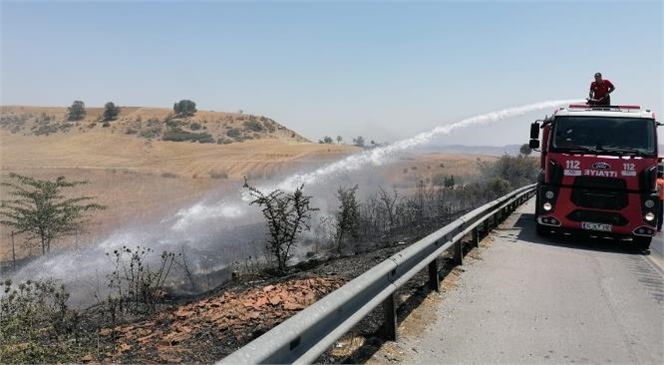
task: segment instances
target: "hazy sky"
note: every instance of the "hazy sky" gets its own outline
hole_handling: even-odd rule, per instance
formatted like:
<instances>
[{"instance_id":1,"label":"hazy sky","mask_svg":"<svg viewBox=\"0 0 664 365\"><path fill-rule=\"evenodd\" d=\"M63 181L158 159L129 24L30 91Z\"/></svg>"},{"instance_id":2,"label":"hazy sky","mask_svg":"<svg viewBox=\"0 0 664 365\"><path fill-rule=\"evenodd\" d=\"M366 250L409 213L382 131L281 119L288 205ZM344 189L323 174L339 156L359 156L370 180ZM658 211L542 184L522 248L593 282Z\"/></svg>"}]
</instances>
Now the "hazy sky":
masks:
<instances>
[{"instance_id":1,"label":"hazy sky","mask_svg":"<svg viewBox=\"0 0 664 365\"><path fill-rule=\"evenodd\" d=\"M101 106L108 101L129 106L171 107L176 100L193 99L200 110L233 111L266 115L313 140L341 134L347 141L361 134L367 141L390 142L474 115L513 106L555 99L586 98L593 73L600 71L617 86L612 102L646 105L664 116L663 8L662 1L610 3L574 1L558 2L331 2L115 2L2 2L1 104L68 106L78 98L90 106ZM455 132L442 142L493 145L527 142L528 123L546 113L537 114Z\"/></svg>"}]
</instances>

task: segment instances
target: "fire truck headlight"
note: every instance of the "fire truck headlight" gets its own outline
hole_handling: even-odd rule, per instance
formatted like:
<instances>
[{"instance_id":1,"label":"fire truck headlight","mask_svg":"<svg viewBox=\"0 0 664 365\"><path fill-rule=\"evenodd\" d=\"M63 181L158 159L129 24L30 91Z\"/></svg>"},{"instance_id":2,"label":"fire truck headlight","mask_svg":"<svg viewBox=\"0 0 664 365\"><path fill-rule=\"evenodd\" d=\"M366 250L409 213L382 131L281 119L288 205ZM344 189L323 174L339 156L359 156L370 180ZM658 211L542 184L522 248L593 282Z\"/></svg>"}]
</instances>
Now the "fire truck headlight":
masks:
<instances>
[{"instance_id":1,"label":"fire truck headlight","mask_svg":"<svg viewBox=\"0 0 664 365\"><path fill-rule=\"evenodd\" d=\"M545 193L545 197L550 200L551 199L553 199L555 194L554 193L553 191L548 191Z\"/></svg>"},{"instance_id":2,"label":"fire truck headlight","mask_svg":"<svg viewBox=\"0 0 664 365\"><path fill-rule=\"evenodd\" d=\"M656 203L652 200L646 200L645 203L644 202L646 208L653 208L655 204Z\"/></svg>"},{"instance_id":3,"label":"fire truck headlight","mask_svg":"<svg viewBox=\"0 0 664 365\"><path fill-rule=\"evenodd\" d=\"M543 204L543 209L546 211L550 211L552 209L552 205L549 203L547 202Z\"/></svg>"},{"instance_id":4,"label":"fire truck headlight","mask_svg":"<svg viewBox=\"0 0 664 365\"><path fill-rule=\"evenodd\" d=\"M652 213L650 212L645 215L645 219L648 221L653 221L655 219L655 215Z\"/></svg>"}]
</instances>

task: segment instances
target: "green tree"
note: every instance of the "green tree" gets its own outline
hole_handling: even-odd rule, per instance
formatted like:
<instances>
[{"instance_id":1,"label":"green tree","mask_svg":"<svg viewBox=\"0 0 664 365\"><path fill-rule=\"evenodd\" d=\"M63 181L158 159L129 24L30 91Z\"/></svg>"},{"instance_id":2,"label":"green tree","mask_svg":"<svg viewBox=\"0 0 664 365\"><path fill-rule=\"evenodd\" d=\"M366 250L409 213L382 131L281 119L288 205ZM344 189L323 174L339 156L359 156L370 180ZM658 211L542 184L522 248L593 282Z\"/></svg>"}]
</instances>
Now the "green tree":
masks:
<instances>
[{"instance_id":1,"label":"green tree","mask_svg":"<svg viewBox=\"0 0 664 365\"><path fill-rule=\"evenodd\" d=\"M322 140L319 140L319 143L322 144L331 144L333 143L333 139L329 136L325 136Z\"/></svg>"},{"instance_id":2,"label":"green tree","mask_svg":"<svg viewBox=\"0 0 664 365\"><path fill-rule=\"evenodd\" d=\"M455 186L455 180L453 175L452 175L446 178L445 177L444 186L447 188L451 188Z\"/></svg>"},{"instance_id":3,"label":"green tree","mask_svg":"<svg viewBox=\"0 0 664 365\"><path fill-rule=\"evenodd\" d=\"M363 137L362 136L358 136L358 137L353 139L353 144L358 147L364 147L365 143L365 141Z\"/></svg>"},{"instance_id":4,"label":"green tree","mask_svg":"<svg viewBox=\"0 0 664 365\"><path fill-rule=\"evenodd\" d=\"M0 201L0 223L13 228L18 233L27 233L29 240L38 240L42 249L42 255L50 252L52 242L65 235L80 231L84 222L84 212L104 209L107 207L94 203L82 204L94 198L88 197L65 198L62 194L63 189L88 183L84 181L67 181L64 176L58 177L55 181L41 180L16 174L11 172L9 177L15 182L2 182L0 185L11 189L8 193L13 199Z\"/></svg>"},{"instance_id":5,"label":"green tree","mask_svg":"<svg viewBox=\"0 0 664 365\"><path fill-rule=\"evenodd\" d=\"M341 144L343 140L343 137L339 135L336 138L338 144Z\"/></svg>"},{"instance_id":6,"label":"green tree","mask_svg":"<svg viewBox=\"0 0 664 365\"><path fill-rule=\"evenodd\" d=\"M490 195L490 199L494 199L507 194L513 189L509 181L500 177L494 177L487 182L487 188Z\"/></svg>"},{"instance_id":7,"label":"green tree","mask_svg":"<svg viewBox=\"0 0 664 365\"><path fill-rule=\"evenodd\" d=\"M499 178L505 180L510 184L512 189L515 189L527 185L536 181L539 170L539 161L536 159L519 155L515 157L506 154L493 163L482 161L478 162L484 181L489 181L494 178Z\"/></svg>"},{"instance_id":8,"label":"green tree","mask_svg":"<svg viewBox=\"0 0 664 365\"><path fill-rule=\"evenodd\" d=\"M280 273L285 273L287 268L287 262L291 257L290 252L302 231L310 229L309 221L311 217L311 213L320 209L312 207L310 202L311 196L305 196L303 193L304 184L297 188L294 193L286 193L278 189L266 195L256 188L250 186L245 177L245 182L243 188L247 189L249 193L254 199L249 205L257 204L262 207L263 214L266 219L268 228L267 247L271 254L277 261L278 269Z\"/></svg>"},{"instance_id":9,"label":"green tree","mask_svg":"<svg viewBox=\"0 0 664 365\"><path fill-rule=\"evenodd\" d=\"M523 156L528 156L532 153L532 149L530 148L529 144L523 144L520 148L520 154L525 155Z\"/></svg>"},{"instance_id":10,"label":"green tree","mask_svg":"<svg viewBox=\"0 0 664 365\"><path fill-rule=\"evenodd\" d=\"M175 103L174 106L174 111L176 115L181 116L193 116L197 111L196 107L196 103L190 100L179 100L181 101Z\"/></svg>"},{"instance_id":11,"label":"green tree","mask_svg":"<svg viewBox=\"0 0 664 365\"><path fill-rule=\"evenodd\" d=\"M68 117L67 117L69 121L78 121L84 119L86 115L86 111L84 102L76 99L70 107L68 107Z\"/></svg>"},{"instance_id":12,"label":"green tree","mask_svg":"<svg viewBox=\"0 0 664 365\"><path fill-rule=\"evenodd\" d=\"M338 190L336 195L340 202L339 210L337 213L337 224L335 238L338 253L341 254L344 244L350 240L358 240L360 236L360 207L355 195L358 188L356 184L353 188L345 189L341 187Z\"/></svg>"},{"instance_id":13,"label":"green tree","mask_svg":"<svg viewBox=\"0 0 664 365\"><path fill-rule=\"evenodd\" d=\"M120 108L117 106L112 102L106 102L105 107L103 115L103 120L106 121L111 121L116 119L120 112Z\"/></svg>"}]
</instances>

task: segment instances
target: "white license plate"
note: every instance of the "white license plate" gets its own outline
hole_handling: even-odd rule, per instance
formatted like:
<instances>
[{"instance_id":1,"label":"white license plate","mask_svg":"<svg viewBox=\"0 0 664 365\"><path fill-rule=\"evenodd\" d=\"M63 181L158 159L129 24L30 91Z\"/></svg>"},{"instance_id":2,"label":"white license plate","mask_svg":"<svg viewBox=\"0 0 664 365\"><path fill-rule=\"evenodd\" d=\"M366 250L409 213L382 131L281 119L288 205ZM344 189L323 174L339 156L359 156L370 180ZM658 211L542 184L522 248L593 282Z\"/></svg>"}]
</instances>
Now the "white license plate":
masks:
<instances>
[{"instance_id":1,"label":"white license plate","mask_svg":"<svg viewBox=\"0 0 664 365\"><path fill-rule=\"evenodd\" d=\"M581 227L586 230L600 231L605 232L611 232L612 230L612 225L610 224L595 223L589 222L582 222Z\"/></svg>"}]
</instances>

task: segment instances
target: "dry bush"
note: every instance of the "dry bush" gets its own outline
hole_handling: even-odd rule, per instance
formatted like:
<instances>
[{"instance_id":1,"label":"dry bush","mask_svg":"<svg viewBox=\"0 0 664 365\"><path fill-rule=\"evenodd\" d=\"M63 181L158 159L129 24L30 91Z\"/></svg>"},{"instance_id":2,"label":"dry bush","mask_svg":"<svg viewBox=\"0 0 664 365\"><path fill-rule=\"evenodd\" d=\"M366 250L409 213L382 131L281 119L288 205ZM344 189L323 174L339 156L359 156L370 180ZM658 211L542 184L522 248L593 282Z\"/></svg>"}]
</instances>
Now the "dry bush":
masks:
<instances>
[{"instance_id":1,"label":"dry bush","mask_svg":"<svg viewBox=\"0 0 664 365\"><path fill-rule=\"evenodd\" d=\"M287 264L291 257L291 250L297 242L302 231L310 229L309 221L311 217L311 213L320 209L312 207L310 203L311 197L303 194L304 185L299 186L293 193L286 193L278 189L266 195L255 187L250 186L245 178L244 188L248 190L253 199L249 205L256 204L260 206L266 220L268 230L267 241L267 247L272 257L276 259L278 273L282 274L287 271Z\"/></svg>"},{"instance_id":2,"label":"dry bush","mask_svg":"<svg viewBox=\"0 0 664 365\"><path fill-rule=\"evenodd\" d=\"M69 295L64 286L51 280L37 281L29 281L16 285L8 280L0 284L4 292L0 298L0 358L3 363L60 363L77 361L83 354L94 352L95 346L96 332L91 332L83 328L80 314L66 305Z\"/></svg>"},{"instance_id":3,"label":"dry bush","mask_svg":"<svg viewBox=\"0 0 664 365\"><path fill-rule=\"evenodd\" d=\"M149 265L150 256L154 251L149 248L138 246L133 250L125 246L120 250L115 250L112 254L114 266L113 272L108 276L109 280L108 286L110 290L107 302L107 309L112 321L115 321L119 314L126 313L134 314L151 313L155 311L156 307L164 295L164 285L175 260L175 254L164 251L160 256L160 260L156 270L151 269ZM112 256L108 252L106 256Z\"/></svg>"}]
</instances>

